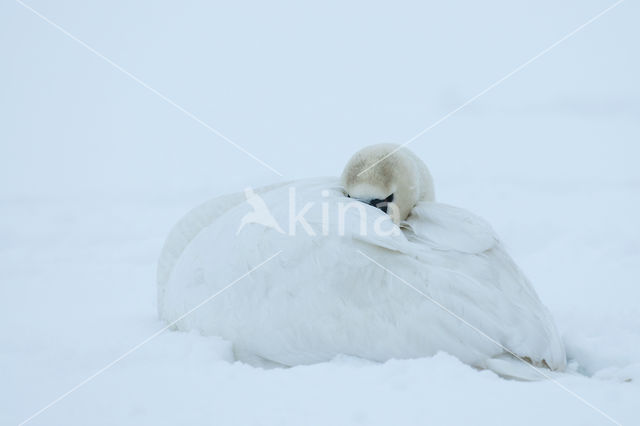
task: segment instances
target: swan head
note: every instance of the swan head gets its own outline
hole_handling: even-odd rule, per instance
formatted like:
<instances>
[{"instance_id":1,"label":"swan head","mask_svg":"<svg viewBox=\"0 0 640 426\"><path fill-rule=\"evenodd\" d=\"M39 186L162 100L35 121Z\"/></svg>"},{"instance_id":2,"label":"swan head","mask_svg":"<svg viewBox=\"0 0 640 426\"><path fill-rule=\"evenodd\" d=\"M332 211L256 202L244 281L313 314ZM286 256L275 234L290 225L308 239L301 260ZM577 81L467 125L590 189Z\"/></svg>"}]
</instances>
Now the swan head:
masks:
<instances>
[{"instance_id":1,"label":"swan head","mask_svg":"<svg viewBox=\"0 0 640 426\"><path fill-rule=\"evenodd\" d=\"M341 177L341 182L347 196L379 208L390 216L394 222L398 225L409 216L414 206L420 201L434 201L434 193L433 182L429 171L423 161L409 150L396 144L379 144L366 147L355 153L347 163Z\"/></svg>"}]
</instances>

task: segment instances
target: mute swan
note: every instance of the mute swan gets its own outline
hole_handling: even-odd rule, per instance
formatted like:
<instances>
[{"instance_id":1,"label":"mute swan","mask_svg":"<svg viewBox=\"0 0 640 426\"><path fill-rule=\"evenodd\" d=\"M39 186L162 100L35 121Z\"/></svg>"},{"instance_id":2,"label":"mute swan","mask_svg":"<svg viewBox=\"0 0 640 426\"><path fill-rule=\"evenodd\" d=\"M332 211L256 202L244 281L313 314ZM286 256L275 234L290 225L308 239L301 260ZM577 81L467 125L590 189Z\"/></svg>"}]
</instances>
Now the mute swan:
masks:
<instances>
[{"instance_id":1,"label":"mute swan","mask_svg":"<svg viewBox=\"0 0 640 426\"><path fill-rule=\"evenodd\" d=\"M527 378L513 356L552 370L564 370L566 363L565 352L552 318L521 271L511 259L487 222L464 210L435 202L432 178L424 162L408 150L389 143L367 147L355 154L346 166L341 179L321 178L288 182L216 198L192 210L173 229L166 242L158 264L158 307L160 317L182 330L198 330L204 334L220 336L232 342L237 359L261 366L290 366L327 361L342 353L380 362L395 358L417 358L444 351L475 367L492 369L502 375Z\"/></svg>"}]
</instances>

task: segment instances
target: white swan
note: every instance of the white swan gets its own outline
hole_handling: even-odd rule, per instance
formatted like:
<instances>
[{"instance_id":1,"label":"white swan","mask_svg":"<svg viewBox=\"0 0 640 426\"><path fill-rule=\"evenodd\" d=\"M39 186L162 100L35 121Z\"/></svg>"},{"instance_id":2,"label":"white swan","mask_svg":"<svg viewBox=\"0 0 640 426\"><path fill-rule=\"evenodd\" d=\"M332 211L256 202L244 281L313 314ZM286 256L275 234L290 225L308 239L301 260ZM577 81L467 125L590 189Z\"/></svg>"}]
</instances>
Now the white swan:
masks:
<instances>
[{"instance_id":1,"label":"white swan","mask_svg":"<svg viewBox=\"0 0 640 426\"><path fill-rule=\"evenodd\" d=\"M370 146L355 154L346 167L341 179L321 178L274 185L247 192L262 199L248 203L243 192L213 199L188 213L174 228L167 240L158 265L158 305L160 317L171 323L220 290L224 291L177 322L177 329L194 329L231 340L238 359L256 364L292 366L320 362L344 354L376 361L429 356L443 350L478 368L488 368L508 376L527 376L514 367L514 355L536 365L562 371L566 365L564 348L551 317L528 282L485 221L464 210L434 202L433 182L425 164L405 148L396 151L397 145L386 144ZM268 212L256 212L256 206L268 206Z\"/></svg>"}]
</instances>

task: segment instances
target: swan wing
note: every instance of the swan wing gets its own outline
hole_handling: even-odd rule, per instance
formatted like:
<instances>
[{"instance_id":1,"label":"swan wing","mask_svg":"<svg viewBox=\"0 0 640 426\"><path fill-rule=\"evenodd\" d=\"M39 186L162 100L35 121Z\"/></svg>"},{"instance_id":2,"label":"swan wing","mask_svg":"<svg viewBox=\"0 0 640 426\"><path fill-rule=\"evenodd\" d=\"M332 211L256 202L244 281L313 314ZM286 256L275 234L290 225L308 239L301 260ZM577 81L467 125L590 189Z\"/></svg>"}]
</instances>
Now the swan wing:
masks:
<instances>
[{"instance_id":1,"label":"swan wing","mask_svg":"<svg viewBox=\"0 0 640 426\"><path fill-rule=\"evenodd\" d=\"M557 369L564 368L564 350L550 315L486 222L460 209L433 203L421 207L410 219L404 231L382 235L374 229L375 225L394 226L387 215L369 205L340 206L348 201L334 179L318 179L289 183L261 192L261 196L276 221L286 233L260 223L249 223L238 232L238 224L253 208L237 193L232 207L195 217L193 227L179 245L159 306L162 319L172 321L231 283L235 284L179 322L179 329L193 329L232 340L238 358L248 361L265 360L271 365L299 365L329 360L341 353L378 361L429 356L443 350L472 365L489 369L510 351L535 363ZM306 211L304 220L291 224L291 210L298 212ZM275 255L272 260L250 273L256 266ZM295 205L290 204L292 189L295 193ZM342 217L334 215L342 209Z\"/></svg>"}]
</instances>

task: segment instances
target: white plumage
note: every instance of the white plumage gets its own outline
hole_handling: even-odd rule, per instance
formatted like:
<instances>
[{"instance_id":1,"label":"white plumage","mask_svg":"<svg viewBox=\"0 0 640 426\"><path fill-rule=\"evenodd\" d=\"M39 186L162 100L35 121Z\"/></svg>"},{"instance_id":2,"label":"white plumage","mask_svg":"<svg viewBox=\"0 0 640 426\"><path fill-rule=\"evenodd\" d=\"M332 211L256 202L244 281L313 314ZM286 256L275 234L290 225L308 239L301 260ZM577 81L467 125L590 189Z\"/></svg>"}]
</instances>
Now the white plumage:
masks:
<instances>
[{"instance_id":1,"label":"white plumage","mask_svg":"<svg viewBox=\"0 0 640 426\"><path fill-rule=\"evenodd\" d=\"M278 255L178 322L176 328L224 337L232 342L238 359L257 364L293 366L330 360L340 353L378 361L429 356L443 350L474 366L500 371L499 363L509 356L505 348L537 365L561 371L565 366L565 352L550 314L485 221L461 209L429 201L418 201L399 229L381 209L345 198L344 183L330 177L279 184L255 190L281 229L262 221L242 221L254 213L256 203L247 203L244 192L216 198L193 210L176 225L166 242L158 267L158 306L161 319L173 321L274 254ZM289 222L307 203L312 203L303 217L316 235L312 235L299 221L294 233ZM291 191L295 191L295 206L290 206ZM341 227L338 218L342 211L345 219ZM358 205L344 208L348 201Z\"/></svg>"}]
</instances>

